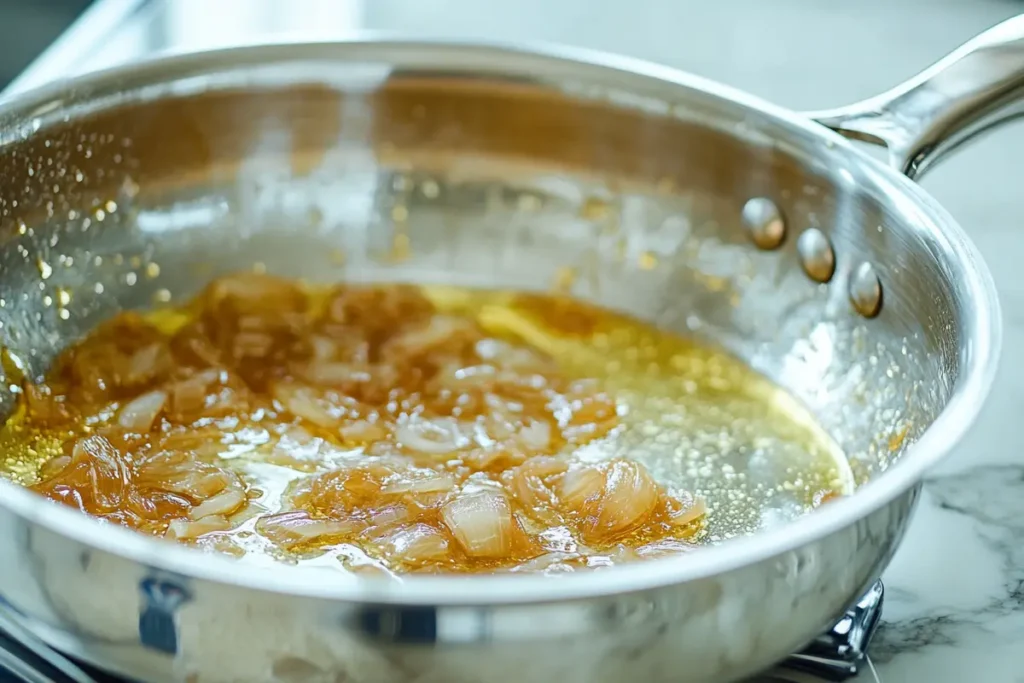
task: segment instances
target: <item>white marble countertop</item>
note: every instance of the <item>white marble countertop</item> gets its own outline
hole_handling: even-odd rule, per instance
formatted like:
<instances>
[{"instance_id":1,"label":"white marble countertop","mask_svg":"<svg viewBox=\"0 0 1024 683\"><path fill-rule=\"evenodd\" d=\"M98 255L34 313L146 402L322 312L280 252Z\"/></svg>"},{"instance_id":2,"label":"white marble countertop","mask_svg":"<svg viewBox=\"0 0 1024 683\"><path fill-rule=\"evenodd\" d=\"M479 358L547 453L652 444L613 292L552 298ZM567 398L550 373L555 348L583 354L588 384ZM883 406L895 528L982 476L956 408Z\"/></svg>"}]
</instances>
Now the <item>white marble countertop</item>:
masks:
<instances>
[{"instance_id":1,"label":"white marble countertop","mask_svg":"<svg viewBox=\"0 0 1024 683\"><path fill-rule=\"evenodd\" d=\"M902 80L981 30L1024 9L1024 2L1009 0L866 0L844 3L833 0L627 0L521 0L505 3L451 0L103 0L10 89L19 90L53 78L137 58L157 51L191 49L255 40L272 34L297 33L312 37L337 37L363 27L423 35L538 40L577 44L647 58L724 81L793 108L821 108L865 97ZM924 185L960 220L985 255L999 285L1006 321L1006 354L993 394L980 420L962 446L928 481L923 502L901 549L887 572L884 623L870 651L884 683L1024 682L1024 431L1017 428L1018 399L1024 399L1024 366L1015 350L1024 339L1024 278L1016 277L1024 257L1024 234L1017 234L1024 206L1019 189L1024 153L1024 128L1012 125L966 149L927 177Z\"/></svg>"}]
</instances>

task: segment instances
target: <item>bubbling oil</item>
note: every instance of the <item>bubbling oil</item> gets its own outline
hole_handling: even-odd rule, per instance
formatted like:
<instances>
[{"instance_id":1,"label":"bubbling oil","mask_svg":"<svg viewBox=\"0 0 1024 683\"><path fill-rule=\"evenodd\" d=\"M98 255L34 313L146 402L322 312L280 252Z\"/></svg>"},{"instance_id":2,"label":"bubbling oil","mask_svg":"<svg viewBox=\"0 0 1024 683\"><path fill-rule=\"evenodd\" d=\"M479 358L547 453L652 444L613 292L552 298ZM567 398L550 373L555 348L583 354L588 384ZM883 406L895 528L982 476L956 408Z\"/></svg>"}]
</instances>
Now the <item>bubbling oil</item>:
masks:
<instances>
[{"instance_id":1,"label":"bubbling oil","mask_svg":"<svg viewBox=\"0 0 1024 683\"><path fill-rule=\"evenodd\" d=\"M194 303L120 317L65 353L42 385L25 384L17 410L0 431L1 474L50 498L114 522L262 565L283 563L364 571L570 571L690 549L789 522L829 499L852 491L853 477L840 449L791 396L723 351L657 329L632 318L560 296L441 287L312 287L265 276L244 275L215 282Z\"/></svg>"}]
</instances>

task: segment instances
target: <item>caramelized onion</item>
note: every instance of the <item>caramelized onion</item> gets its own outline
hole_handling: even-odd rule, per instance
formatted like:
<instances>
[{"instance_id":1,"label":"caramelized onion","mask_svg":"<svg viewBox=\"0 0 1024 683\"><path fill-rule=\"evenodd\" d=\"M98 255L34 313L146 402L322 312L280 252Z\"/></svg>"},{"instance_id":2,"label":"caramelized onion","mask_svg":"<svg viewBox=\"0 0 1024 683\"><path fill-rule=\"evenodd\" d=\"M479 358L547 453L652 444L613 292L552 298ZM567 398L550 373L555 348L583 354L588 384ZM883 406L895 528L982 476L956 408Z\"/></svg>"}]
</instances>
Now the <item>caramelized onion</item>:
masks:
<instances>
[{"instance_id":1,"label":"caramelized onion","mask_svg":"<svg viewBox=\"0 0 1024 683\"><path fill-rule=\"evenodd\" d=\"M548 481L565 472L568 466L563 459L551 457L539 456L530 459L509 471L505 479L507 489L529 516L550 527L561 525L562 521L558 512L558 502Z\"/></svg>"},{"instance_id":2,"label":"caramelized onion","mask_svg":"<svg viewBox=\"0 0 1024 683\"><path fill-rule=\"evenodd\" d=\"M93 435L77 441L73 447L71 456L65 467L34 487L36 491L51 498L97 514L113 513L127 503L133 482L133 473L126 457L109 439L101 435Z\"/></svg>"},{"instance_id":3,"label":"caramelized onion","mask_svg":"<svg viewBox=\"0 0 1024 683\"><path fill-rule=\"evenodd\" d=\"M587 540L610 539L626 534L640 525L650 517L659 503L660 489L643 466L630 460L616 459L596 466L570 469L563 479L560 493L563 505L567 510L578 516L582 533Z\"/></svg>"},{"instance_id":4,"label":"caramelized onion","mask_svg":"<svg viewBox=\"0 0 1024 683\"><path fill-rule=\"evenodd\" d=\"M39 472L40 479L44 481L58 475L65 470L72 460L70 456L61 455L50 459L44 462L41 466Z\"/></svg>"},{"instance_id":5,"label":"caramelized onion","mask_svg":"<svg viewBox=\"0 0 1024 683\"><path fill-rule=\"evenodd\" d=\"M462 494L446 504L441 511L443 521L465 553L471 557L499 559L511 555L513 548L513 522L511 508L505 495L501 492L485 489L474 493Z\"/></svg>"},{"instance_id":6,"label":"caramelized onion","mask_svg":"<svg viewBox=\"0 0 1024 683\"><path fill-rule=\"evenodd\" d=\"M215 466L193 460L183 454L163 454L147 460L139 466L137 474L140 486L177 493L185 496L197 502L208 499L229 488L244 488L236 474Z\"/></svg>"},{"instance_id":7,"label":"caramelized onion","mask_svg":"<svg viewBox=\"0 0 1024 683\"><path fill-rule=\"evenodd\" d=\"M620 426L619 404L596 381L567 378L552 358L526 345L553 349L531 319L531 337L505 325L508 338L497 339L484 311L452 314L461 304L438 310L418 287L345 286L314 294L298 283L264 275L242 274L213 282L191 308L159 313L151 322L137 314L124 314L64 354L43 386L26 385L23 399L29 428L60 436L39 469L39 493L115 523L211 549L243 554L255 546L243 541L250 528L300 559L321 552L349 553L352 567L415 571L517 569L552 573L635 560L687 547L706 511L702 501L664 491L640 464L623 459L584 464L572 451ZM254 480L251 490L232 464Z\"/></svg>"}]
</instances>

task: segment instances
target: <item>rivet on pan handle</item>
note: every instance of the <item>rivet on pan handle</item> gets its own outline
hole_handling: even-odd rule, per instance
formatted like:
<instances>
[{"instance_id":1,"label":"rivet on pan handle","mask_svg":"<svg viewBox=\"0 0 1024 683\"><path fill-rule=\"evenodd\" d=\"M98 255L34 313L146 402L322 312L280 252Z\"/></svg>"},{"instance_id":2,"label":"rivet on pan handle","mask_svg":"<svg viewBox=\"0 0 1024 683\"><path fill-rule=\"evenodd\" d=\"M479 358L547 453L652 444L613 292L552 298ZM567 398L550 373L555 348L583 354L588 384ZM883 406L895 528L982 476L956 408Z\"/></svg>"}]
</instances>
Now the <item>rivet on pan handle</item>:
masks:
<instances>
[{"instance_id":1,"label":"rivet on pan handle","mask_svg":"<svg viewBox=\"0 0 1024 683\"><path fill-rule=\"evenodd\" d=\"M889 149L892 165L911 178L917 178L947 154L992 127L1024 114L1024 15L1018 15L984 32L913 78L881 95L841 108L807 114L810 118L851 138L883 145Z\"/></svg>"}]
</instances>

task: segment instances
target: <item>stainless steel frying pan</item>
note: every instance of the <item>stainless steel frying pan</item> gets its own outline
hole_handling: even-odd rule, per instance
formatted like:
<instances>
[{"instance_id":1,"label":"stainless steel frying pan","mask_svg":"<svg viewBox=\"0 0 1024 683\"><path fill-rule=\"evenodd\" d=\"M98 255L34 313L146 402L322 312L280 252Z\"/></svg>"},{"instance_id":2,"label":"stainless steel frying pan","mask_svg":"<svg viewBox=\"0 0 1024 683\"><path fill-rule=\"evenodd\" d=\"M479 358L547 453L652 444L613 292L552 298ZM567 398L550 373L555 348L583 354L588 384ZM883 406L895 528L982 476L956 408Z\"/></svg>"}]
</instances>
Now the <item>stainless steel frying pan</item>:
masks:
<instances>
[{"instance_id":1,"label":"stainless steel frying pan","mask_svg":"<svg viewBox=\"0 0 1024 683\"><path fill-rule=\"evenodd\" d=\"M420 681L705 682L734 680L762 668L807 643L879 576L903 535L926 470L950 450L976 417L994 375L1000 342L1000 315L993 281L973 246L951 217L909 179L981 130L1013 116L1024 84L1024 17L994 28L906 85L865 103L809 117L789 112L715 84L663 67L594 53L386 41L265 46L165 58L50 87L6 106L0 131L0 332L8 349L38 374L59 349L116 310L193 292L213 275L261 262L281 273L327 279L380 279L542 289L570 267L576 295L721 344L791 391L849 453L859 490L794 523L687 555L557 580L541 577L410 578L402 582L251 568L106 526L0 481L0 592L3 608L52 646L85 660L146 681ZM891 167L876 162L834 131L888 147ZM407 259L386 258L398 229L410 240ZM0 401L8 411L15 397L5 381ZM407 209L400 227L390 209L398 202Z\"/></svg>"}]
</instances>

